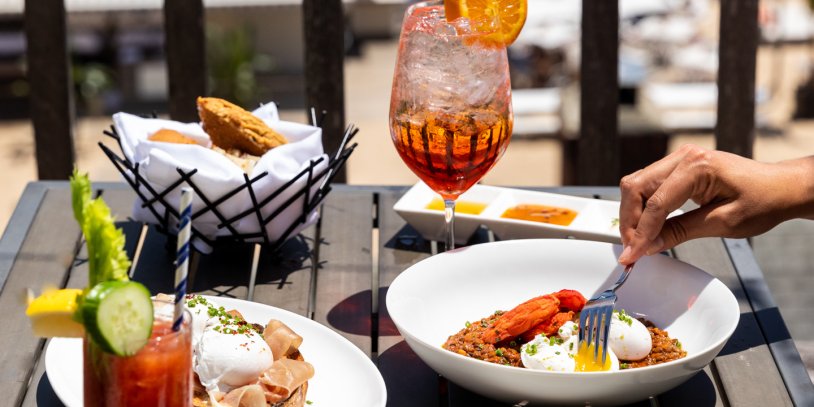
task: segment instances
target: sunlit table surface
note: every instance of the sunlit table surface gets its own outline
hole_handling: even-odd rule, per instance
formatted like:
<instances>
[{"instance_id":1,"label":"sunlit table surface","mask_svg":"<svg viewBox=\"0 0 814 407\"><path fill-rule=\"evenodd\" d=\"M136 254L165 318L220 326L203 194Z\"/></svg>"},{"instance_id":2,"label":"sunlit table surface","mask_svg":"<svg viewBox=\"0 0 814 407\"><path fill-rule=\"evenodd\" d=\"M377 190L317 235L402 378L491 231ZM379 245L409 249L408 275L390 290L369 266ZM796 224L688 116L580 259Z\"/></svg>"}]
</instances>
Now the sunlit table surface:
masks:
<instances>
[{"instance_id":1,"label":"sunlit table surface","mask_svg":"<svg viewBox=\"0 0 814 407\"><path fill-rule=\"evenodd\" d=\"M444 245L423 239L393 211L393 205L408 188L336 185L322 206L320 222L289 241L273 254L249 244L220 244L211 255L194 254L190 268L191 292L247 299L292 311L324 324L348 339L371 358L385 379L389 406L496 406L504 404L483 398L436 374L411 351L388 316L384 301L389 284L406 268L438 251ZM737 330L714 362L678 388L634 405L689 406L814 406L814 389L746 240L709 238L688 242L667 253L706 271L723 281L736 295L742 312ZM38 289L46 284L71 287L84 287L86 276L81 233L71 214L68 182L47 181L28 184L0 242L0 307L3 311L3 328L0 332L0 392L6 401L3 405L62 406L48 381L43 361L46 342L31 335L22 298L26 288ZM149 226L127 219L136 196L126 184L105 183L94 185L118 216L127 238L127 251L134 260L134 279L145 283L152 292L172 292L173 240ZM618 199L618 189L606 187L539 188L539 190L595 198ZM495 239L492 233L481 228L468 244L476 244Z\"/></svg>"}]
</instances>

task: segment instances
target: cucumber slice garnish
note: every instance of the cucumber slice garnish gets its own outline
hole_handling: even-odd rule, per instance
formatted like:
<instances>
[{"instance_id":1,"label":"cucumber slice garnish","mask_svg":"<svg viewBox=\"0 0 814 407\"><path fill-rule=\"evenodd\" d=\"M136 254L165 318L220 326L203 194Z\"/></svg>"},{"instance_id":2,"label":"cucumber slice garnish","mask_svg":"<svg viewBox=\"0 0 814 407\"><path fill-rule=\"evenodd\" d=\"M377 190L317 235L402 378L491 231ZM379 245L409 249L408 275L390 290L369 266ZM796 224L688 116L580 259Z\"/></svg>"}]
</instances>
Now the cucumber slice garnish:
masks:
<instances>
[{"instance_id":1,"label":"cucumber slice garnish","mask_svg":"<svg viewBox=\"0 0 814 407\"><path fill-rule=\"evenodd\" d=\"M131 281L106 281L96 285L85 295L81 311L86 331L97 345L105 351L121 356L129 356L134 354L146 344L151 334L153 323L153 306L149 291L142 284Z\"/></svg>"}]
</instances>

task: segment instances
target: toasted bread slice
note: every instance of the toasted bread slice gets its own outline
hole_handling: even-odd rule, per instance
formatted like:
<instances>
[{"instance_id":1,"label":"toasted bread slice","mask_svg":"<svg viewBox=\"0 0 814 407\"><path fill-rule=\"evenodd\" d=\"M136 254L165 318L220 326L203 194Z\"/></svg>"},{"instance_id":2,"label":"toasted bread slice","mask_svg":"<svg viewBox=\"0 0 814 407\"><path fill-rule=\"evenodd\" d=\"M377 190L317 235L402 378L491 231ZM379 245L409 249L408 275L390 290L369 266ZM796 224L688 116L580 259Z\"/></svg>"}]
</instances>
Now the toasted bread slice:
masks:
<instances>
[{"instance_id":1,"label":"toasted bread slice","mask_svg":"<svg viewBox=\"0 0 814 407\"><path fill-rule=\"evenodd\" d=\"M267 404L271 407L304 407L306 404L306 397L308 386L308 382L307 381L298 388L284 401L274 404ZM210 399L206 390L201 384L198 379L197 374L194 374L193 399L192 405L195 407L211 407ZM303 361L304 359L300 353L297 352L291 355L292 359Z\"/></svg>"}]
</instances>

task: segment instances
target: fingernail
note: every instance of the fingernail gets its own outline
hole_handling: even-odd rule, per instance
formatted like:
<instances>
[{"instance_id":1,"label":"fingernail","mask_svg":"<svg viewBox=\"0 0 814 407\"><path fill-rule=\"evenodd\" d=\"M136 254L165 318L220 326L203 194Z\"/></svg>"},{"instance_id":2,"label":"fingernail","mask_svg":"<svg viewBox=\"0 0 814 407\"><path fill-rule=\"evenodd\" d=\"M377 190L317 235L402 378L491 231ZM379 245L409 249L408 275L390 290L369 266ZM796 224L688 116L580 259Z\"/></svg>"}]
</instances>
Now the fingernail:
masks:
<instances>
[{"instance_id":1,"label":"fingernail","mask_svg":"<svg viewBox=\"0 0 814 407\"><path fill-rule=\"evenodd\" d=\"M630 246L625 246L625 247L618 259L618 262L621 263L625 264L625 263L629 262L629 260L630 254L632 250Z\"/></svg>"},{"instance_id":2,"label":"fingernail","mask_svg":"<svg viewBox=\"0 0 814 407\"><path fill-rule=\"evenodd\" d=\"M664 245L664 241L662 237L657 237L651 244L648 248L646 252L647 255L652 255L661 252Z\"/></svg>"}]
</instances>

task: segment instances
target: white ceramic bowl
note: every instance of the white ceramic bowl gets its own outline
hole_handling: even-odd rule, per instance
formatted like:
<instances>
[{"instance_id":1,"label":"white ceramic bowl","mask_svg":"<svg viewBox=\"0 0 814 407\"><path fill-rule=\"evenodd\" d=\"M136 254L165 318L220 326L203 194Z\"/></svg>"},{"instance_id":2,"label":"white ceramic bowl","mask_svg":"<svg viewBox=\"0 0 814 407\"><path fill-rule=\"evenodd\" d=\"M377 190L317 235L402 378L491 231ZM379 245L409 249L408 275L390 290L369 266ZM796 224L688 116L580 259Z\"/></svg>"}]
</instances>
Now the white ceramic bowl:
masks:
<instances>
[{"instance_id":1,"label":"white ceramic bowl","mask_svg":"<svg viewBox=\"0 0 814 407\"><path fill-rule=\"evenodd\" d=\"M723 283L697 268L663 255L647 257L640 260L624 286L618 292L617 307L631 312L644 314L659 327L667 330L672 338L679 339L687 353L685 358L655 366L611 372L569 373L543 371L497 365L455 354L440 348L448 336L458 332L466 322L478 320L497 310L507 310L532 297L566 288L577 290L589 298L614 282L621 271L616 261L622 247L607 243L572 240L516 240L476 245L433 256L412 266L397 277L388 290L386 301L390 316L407 342L423 361L450 380L474 392L506 402L528 401L532 403L612 405L634 402L666 391L682 383L708 364L717 355L737 326L740 314L736 299Z\"/></svg>"}]
</instances>

